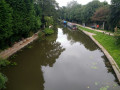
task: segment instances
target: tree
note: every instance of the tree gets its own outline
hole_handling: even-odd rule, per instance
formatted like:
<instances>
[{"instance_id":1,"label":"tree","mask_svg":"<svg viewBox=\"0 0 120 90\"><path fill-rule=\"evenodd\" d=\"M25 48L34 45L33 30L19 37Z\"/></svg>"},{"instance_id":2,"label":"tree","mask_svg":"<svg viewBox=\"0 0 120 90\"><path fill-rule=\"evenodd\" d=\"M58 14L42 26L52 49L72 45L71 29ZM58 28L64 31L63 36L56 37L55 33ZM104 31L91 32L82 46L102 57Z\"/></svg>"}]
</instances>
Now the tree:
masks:
<instances>
[{"instance_id":1,"label":"tree","mask_svg":"<svg viewBox=\"0 0 120 90\"><path fill-rule=\"evenodd\" d=\"M112 30L114 30L115 27L118 26L116 27L120 26L120 0L114 0L110 1L112 2L110 9L111 10L109 22Z\"/></svg>"},{"instance_id":2,"label":"tree","mask_svg":"<svg viewBox=\"0 0 120 90\"><path fill-rule=\"evenodd\" d=\"M62 19L65 19L66 20L75 22L80 23L87 23L92 22L91 18L96 10L97 9L105 5L107 5L107 2L101 2L97 0L92 0L94 1L87 3L89 4L83 5L79 4L75 1L74 0L70 2L69 2L67 6L65 7L60 8L60 10L61 14L60 14Z\"/></svg>"},{"instance_id":3,"label":"tree","mask_svg":"<svg viewBox=\"0 0 120 90\"><path fill-rule=\"evenodd\" d=\"M42 20L41 18L42 22L42 26L44 26L46 22L45 23L45 18L43 17L48 16L53 16L54 21L58 20L56 19L58 15L58 7L59 9L58 4L55 0L36 0L36 3L39 4L40 8L41 6L42 14Z\"/></svg>"},{"instance_id":4,"label":"tree","mask_svg":"<svg viewBox=\"0 0 120 90\"><path fill-rule=\"evenodd\" d=\"M108 19L110 12L109 6L102 6L104 7L100 7L99 10L98 8L92 17L91 19L94 21L99 22L103 22L103 30L104 28L105 22L109 21L108 20Z\"/></svg>"},{"instance_id":5,"label":"tree","mask_svg":"<svg viewBox=\"0 0 120 90\"><path fill-rule=\"evenodd\" d=\"M8 6L10 5L6 3L5 0L0 0L0 48L2 48L6 47L6 43L9 43L9 39L12 35L13 34L12 25L12 9Z\"/></svg>"},{"instance_id":6,"label":"tree","mask_svg":"<svg viewBox=\"0 0 120 90\"><path fill-rule=\"evenodd\" d=\"M53 25L53 21L54 22L52 17L45 16L45 18L44 16L45 20L46 24L45 23L46 27L50 27L48 26Z\"/></svg>"},{"instance_id":7,"label":"tree","mask_svg":"<svg viewBox=\"0 0 120 90\"><path fill-rule=\"evenodd\" d=\"M35 24L35 30L40 29L42 23L41 22L42 15L42 11L38 4L36 3L34 4L35 12L36 21Z\"/></svg>"},{"instance_id":8,"label":"tree","mask_svg":"<svg viewBox=\"0 0 120 90\"><path fill-rule=\"evenodd\" d=\"M12 7L13 11L13 16L12 14L13 20L13 27L14 33L12 37L11 36L11 41L14 42L20 40L21 38L25 38L28 37L30 32L36 32L37 29L40 28L41 23L40 19L38 19L39 17L36 13L34 6L34 4L33 0L13 0L15 1L11 0L6 0L10 5Z\"/></svg>"},{"instance_id":9,"label":"tree","mask_svg":"<svg viewBox=\"0 0 120 90\"><path fill-rule=\"evenodd\" d=\"M25 20L27 19L26 15L27 13L26 12L27 10L25 5L24 0L13 0L15 1L11 0L6 0L7 2L8 3L9 3L13 10L13 15L12 13L13 21L13 27L12 28L14 32L11 38L11 41L14 42L20 40L22 38L26 37L25 33L26 33L30 30L28 28Z\"/></svg>"},{"instance_id":10,"label":"tree","mask_svg":"<svg viewBox=\"0 0 120 90\"><path fill-rule=\"evenodd\" d=\"M96 10L97 9L103 5L99 2L101 1L95 0L93 0L93 1L84 6L83 13L82 12L83 16L83 20L82 21L86 23L87 23L91 22L91 18Z\"/></svg>"}]
</instances>

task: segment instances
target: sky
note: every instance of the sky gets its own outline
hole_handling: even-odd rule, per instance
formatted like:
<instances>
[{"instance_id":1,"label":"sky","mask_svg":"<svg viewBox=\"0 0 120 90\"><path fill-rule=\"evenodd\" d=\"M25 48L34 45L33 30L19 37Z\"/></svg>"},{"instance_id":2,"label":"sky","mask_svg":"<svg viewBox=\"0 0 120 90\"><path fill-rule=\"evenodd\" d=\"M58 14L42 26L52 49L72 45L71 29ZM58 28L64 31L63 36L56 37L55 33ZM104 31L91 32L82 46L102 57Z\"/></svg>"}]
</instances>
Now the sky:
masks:
<instances>
[{"instance_id":1,"label":"sky","mask_svg":"<svg viewBox=\"0 0 120 90\"><path fill-rule=\"evenodd\" d=\"M60 8L62 6L66 6L68 2L73 1L71 0L56 0L59 4ZM89 2L94 0L76 0L77 2L83 5L87 4ZM109 4L110 4L111 0L106 0ZM102 2L105 1L105 0L98 0Z\"/></svg>"}]
</instances>

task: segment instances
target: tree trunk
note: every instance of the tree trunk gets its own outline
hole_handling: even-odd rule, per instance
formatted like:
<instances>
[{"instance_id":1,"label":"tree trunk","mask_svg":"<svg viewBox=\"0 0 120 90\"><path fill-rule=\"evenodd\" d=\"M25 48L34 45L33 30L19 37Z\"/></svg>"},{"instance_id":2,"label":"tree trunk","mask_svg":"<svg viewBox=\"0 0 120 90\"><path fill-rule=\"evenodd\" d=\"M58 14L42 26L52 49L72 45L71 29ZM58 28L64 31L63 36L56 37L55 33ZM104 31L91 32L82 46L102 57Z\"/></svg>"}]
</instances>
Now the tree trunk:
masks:
<instances>
[{"instance_id":1,"label":"tree trunk","mask_svg":"<svg viewBox=\"0 0 120 90\"><path fill-rule=\"evenodd\" d=\"M105 22L103 22L103 29L104 31L105 23Z\"/></svg>"}]
</instances>

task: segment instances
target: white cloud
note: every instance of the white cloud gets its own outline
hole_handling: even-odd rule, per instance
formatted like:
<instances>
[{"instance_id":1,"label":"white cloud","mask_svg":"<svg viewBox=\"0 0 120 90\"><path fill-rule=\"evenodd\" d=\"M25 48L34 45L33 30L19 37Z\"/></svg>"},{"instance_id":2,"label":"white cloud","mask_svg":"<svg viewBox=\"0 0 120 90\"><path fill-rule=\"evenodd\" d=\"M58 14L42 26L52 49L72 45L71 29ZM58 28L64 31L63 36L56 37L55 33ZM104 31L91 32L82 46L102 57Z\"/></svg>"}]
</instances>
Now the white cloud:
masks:
<instances>
[{"instance_id":1,"label":"white cloud","mask_svg":"<svg viewBox=\"0 0 120 90\"><path fill-rule=\"evenodd\" d=\"M68 2L73 1L71 0L56 0L59 4L59 6L66 6ZM79 3L83 5L87 4L89 2L94 0L77 0L78 2ZM106 0L109 4L110 4L111 0ZM98 0L102 2L105 1L105 0Z\"/></svg>"}]
</instances>

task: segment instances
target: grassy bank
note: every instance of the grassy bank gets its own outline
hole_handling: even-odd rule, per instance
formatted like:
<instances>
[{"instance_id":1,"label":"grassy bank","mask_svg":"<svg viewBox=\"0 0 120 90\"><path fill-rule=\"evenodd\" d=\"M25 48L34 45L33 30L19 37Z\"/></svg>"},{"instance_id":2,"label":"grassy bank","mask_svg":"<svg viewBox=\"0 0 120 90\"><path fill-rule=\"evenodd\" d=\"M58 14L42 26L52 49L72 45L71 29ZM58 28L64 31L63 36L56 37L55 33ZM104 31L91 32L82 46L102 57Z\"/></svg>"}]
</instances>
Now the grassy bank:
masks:
<instances>
[{"instance_id":1,"label":"grassy bank","mask_svg":"<svg viewBox=\"0 0 120 90\"><path fill-rule=\"evenodd\" d=\"M120 69L120 47L115 44L115 40L114 36L110 36L102 33L100 32L95 31L87 28L81 27L80 26L78 27L81 31L82 30L96 34L97 35L92 36L105 48L114 59L118 65Z\"/></svg>"}]
</instances>

